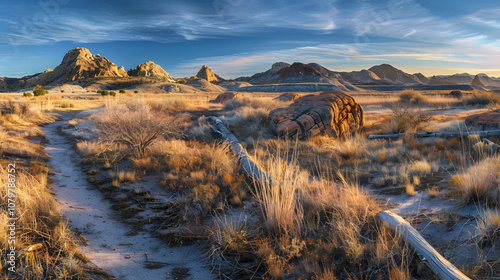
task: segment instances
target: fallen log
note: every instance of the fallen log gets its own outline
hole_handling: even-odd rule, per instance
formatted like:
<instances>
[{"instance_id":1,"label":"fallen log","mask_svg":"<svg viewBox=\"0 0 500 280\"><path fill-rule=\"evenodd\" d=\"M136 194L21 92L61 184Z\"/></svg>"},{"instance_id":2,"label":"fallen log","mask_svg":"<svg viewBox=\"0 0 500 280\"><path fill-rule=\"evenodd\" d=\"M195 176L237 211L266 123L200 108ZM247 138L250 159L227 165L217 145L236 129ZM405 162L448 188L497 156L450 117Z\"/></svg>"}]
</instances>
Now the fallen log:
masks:
<instances>
[{"instance_id":1,"label":"fallen log","mask_svg":"<svg viewBox=\"0 0 500 280\"><path fill-rule=\"evenodd\" d=\"M500 136L500 130L491 130L489 131L483 131L461 132L426 132L406 133L392 134L384 135L380 135L372 134L368 136L368 139L396 139L401 138L405 136L412 136L416 138L433 137L439 137L443 138L452 137L462 137L472 135L477 135L480 137L496 136Z\"/></svg>"},{"instance_id":2,"label":"fallen log","mask_svg":"<svg viewBox=\"0 0 500 280\"><path fill-rule=\"evenodd\" d=\"M211 116L205 117L199 119L199 123L207 123L211 124L212 131L220 138L229 143L232 150L236 155L243 171L256 180L261 182L269 179L269 175L253 161L250 158L246 151L241 145L238 140L227 128L219 118Z\"/></svg>"},{"instance_id":3,"label":"fallen log","mask_svg":"<svg viewBox=\"0 0 500 280\"><path fill-rule=\"evenodd\" d=\"M486 138L483 138L482 141L485 142L489 143L490 144L494 147L498 149L499 147L500 149L500 145L497 144L490 140Z\"/></svg>"},{"instance_id":4,"label":"fallen log","mask_svg":"<svg viewBox=\"0 0 500 280\"><path fill-rule=\"evenodd\" d=\"M382 211L376 215L382 222L391 228L395 232L401 236L406 243L413 247L420 258L438 277L440 279L444 279L471 280L466 276L452 264L436 251L412 226L401 217L389 211Z\"/></svg>"}]
</instances>

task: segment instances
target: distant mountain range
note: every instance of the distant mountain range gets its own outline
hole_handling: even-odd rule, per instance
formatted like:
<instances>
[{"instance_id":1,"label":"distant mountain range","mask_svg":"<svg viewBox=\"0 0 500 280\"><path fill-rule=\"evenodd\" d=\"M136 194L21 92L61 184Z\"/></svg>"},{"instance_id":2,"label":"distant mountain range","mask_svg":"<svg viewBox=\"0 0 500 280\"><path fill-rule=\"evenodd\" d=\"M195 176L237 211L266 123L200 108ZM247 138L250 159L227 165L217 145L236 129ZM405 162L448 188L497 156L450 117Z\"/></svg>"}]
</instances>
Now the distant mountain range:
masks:
<instances>
[{"instance_id":1,"label":"distant mountain range","mask_svg":"<svg viewBox=\"0 0 500 280\"><path fill-rule=\"evenodd\" d=\"M20 78L0 78L0 89L15 89L32 87L36 85L79 84L90 79L109 78L119 78L124 79L138 77L144 77L153 78L160 82L172 84L176 88L180 88L176 84L190 85L203 83L206 88L213 88L208 84L219 85L231 90L248 91L278 91L291 90L302 91L332 90L357 91L361 87L372 86L429 86L462 85L480 89L500 89L500 78L490 77L483 73L475 75L465 73L427 77L419 73L409 74L388 64L377 65L365 70L347 72L333 71L316 63L305 64L298 62L291 64L280 62L274 63L269 70L246 77L241 77L231 80L226 80L217 75L208 67L204 65L196 75L190 78L174 79L163 69L153 62L146 62L127 72L123 67L119 67L104 57L91 54L89 50L84 48L76 48L67 53L60 64L53 70L49 69L44 72Z\"/></svg>"}]
</instances>

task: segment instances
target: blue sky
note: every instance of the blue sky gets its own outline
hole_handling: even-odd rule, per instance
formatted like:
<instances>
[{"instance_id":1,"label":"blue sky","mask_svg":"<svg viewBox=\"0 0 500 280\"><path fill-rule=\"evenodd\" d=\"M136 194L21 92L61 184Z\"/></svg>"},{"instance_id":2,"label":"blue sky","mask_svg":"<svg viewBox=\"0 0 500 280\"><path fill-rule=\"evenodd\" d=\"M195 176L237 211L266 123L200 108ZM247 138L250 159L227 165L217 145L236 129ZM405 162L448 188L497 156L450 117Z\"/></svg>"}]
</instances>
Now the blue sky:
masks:
<instances>
[{"instance_id":1,"label":"blue sky","mask_svg":"<svg viewBox=\"0 0 500 280\"><path fill-rule=\"evenodd\" d=\"M496 1L432 0L358 0L352 1L286 0L230 0L186 1L92 0L29 0L25 1L2 1L0 13L0 76L18 77L43 71L57 66L66 52L76 47L86 47L94 54L100 54L118 65L129 69L149 60L154 61L175 77L193 76L205 63L222 77L231 78L265 71L276 61L295 62L317 62L332 70L346 71L365 69L377 64L389 63L409 73L421 72L426 75L462 73L483 73L500 77L500 4Z\"/></svg>"}]
</instances>

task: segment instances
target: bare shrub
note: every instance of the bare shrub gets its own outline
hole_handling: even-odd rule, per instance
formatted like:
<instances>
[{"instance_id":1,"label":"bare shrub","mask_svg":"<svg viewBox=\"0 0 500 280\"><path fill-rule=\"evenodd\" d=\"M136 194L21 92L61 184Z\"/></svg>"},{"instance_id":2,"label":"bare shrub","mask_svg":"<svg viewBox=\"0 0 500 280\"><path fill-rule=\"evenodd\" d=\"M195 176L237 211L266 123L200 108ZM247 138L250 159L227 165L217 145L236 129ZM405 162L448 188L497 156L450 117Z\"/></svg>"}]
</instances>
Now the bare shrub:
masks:
<instances>
[{"instance_id":1,"label":"bare shrub","mask_svg":"<svg viewBox=\"0 0 500 280\"><path fill-rule=\"evenodd\" d=\"M412 109L408 106L392 106L391 110L394 116L394 130L399 133L412 132L423 131L430 122L431 118L428 114L419 110Z\"/></svg>"},{"instance_id":2,"label":"bare shrub","mask_svg":"<svg viewBox=\"0 0 500 280\"><path fill-rule=\"evenodd\" d=\"M426 99L421 92L416 91L412 89L408 89L410 90L405 90L399 94L401 95L399 96L401 101L412 104L420 104L425 103L427 99Z\"/></svg>"},{"instance_id":3,"label":"bare shrub","mask_svg":"<svg viewBox=\"0 0 500 280\"><path fill-rule=\"evenodd\" d=\"M181 136L187 120L187 115L181 114L176 115L167 113L160 114L153 112L147 104L143 103L132 103L125 105L113 105L107 107L107 112L99 115L93 118L94 124L99 131L99 135L102 141L109 142L116 142L125 144L132 150L134 154L140 157L146 154L146 148L162 137L168 137Z\"/></svg>"}]
</instances>

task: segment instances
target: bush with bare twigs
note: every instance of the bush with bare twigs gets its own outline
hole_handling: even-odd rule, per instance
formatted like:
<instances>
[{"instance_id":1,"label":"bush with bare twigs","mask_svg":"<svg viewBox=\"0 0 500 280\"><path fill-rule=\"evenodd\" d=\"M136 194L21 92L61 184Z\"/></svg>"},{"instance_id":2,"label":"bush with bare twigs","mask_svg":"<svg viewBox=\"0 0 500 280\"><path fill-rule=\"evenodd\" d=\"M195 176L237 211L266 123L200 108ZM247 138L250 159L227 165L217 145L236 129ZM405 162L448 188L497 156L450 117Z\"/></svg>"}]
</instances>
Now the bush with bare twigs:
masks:
<instances>
[{"instance_id":1,"label":"bush with bare twigs","mask_svg":"<svg viewBox=\"0 0 500 280\"><path fill-rule=\"evenodd\" d=\"M136 156L143 156L146 152L146 148L152 145L154 142L163 137L168 137L181 136L187 120L188 116L184 114L156 113L151 110L150 106L144 103L130 103L126 105L112 105L107 107L107 112L99 115L93 118L94 124L98 130L102 141L107 142L122 143L129 147Z\"/></svg>"}]
</instances>

